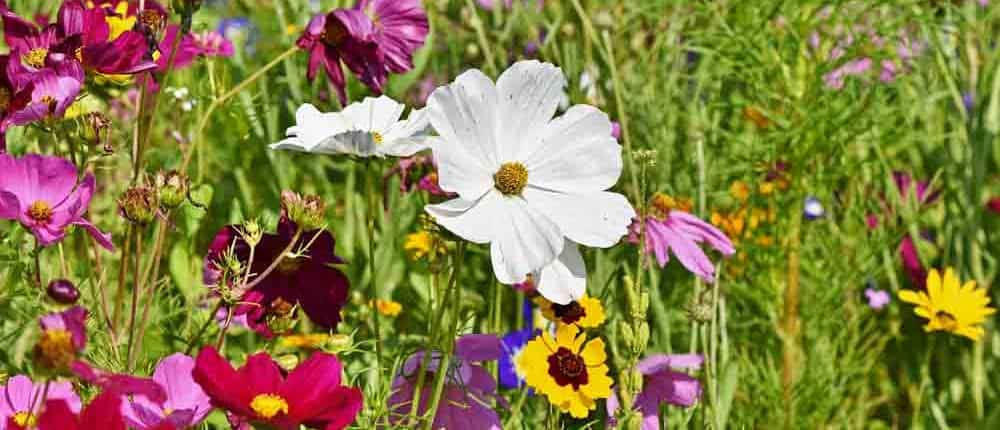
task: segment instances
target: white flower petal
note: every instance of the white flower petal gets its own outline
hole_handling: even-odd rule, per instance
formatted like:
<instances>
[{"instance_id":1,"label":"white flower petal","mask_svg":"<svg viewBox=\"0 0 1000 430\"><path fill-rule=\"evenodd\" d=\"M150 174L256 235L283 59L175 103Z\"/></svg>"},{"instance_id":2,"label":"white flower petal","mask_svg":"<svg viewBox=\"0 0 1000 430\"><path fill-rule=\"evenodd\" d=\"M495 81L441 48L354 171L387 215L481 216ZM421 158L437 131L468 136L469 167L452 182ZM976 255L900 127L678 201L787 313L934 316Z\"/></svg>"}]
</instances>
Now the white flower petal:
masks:
<instances>
[{"instance_id":1,"label":"white flower petal","mask_svg":"<svg viewBox=\"0 0 1000 430\"><path fill-rule=\"evenodd\" d=\"M622 171L621 147L611 135L611 123L606 114L593 106L577 105L572 107L562 116L550 122L546 127L537 148L525 158L525 164L529 171L528 183L537 187L574 193L578 192L607 190L616 183Z\"/></svg>"},{"instance_id":2,"label":"white flower petal","mask_svg":"<svg viewBox=\"0 0 1000 430\"><path fill-rule=\"evenodd\" d=\"M606 248L616 245L626 233L636 214L628 200L621 194L604 191L597 191L575 194L553 192L528 186L522 193L526 201L554 222L565 236L575 242L592 247Z\"/></svg>"},{"instance_id":3,"label":"white flower petal","mask_svg":"<svg viewBox=\"0 0 1000 430\"><path fill-rule=\"evenodd\" d=\"M461 198L472 201L477 200L494 187L492 173L485 168L480 160L474 157L462 148L457 147L457 142L438 137L428 138L428 143L432 150L434 159L438 167L438 176L439 186L445 191L457 193Z\"/></svg>"},{"instance_id":4,"label":"white flower petal","mask_svg":"<svg viewBox=\"0 0 1000 430\"><path fill-rule=\"evenodd\" d=\"M549 63L542 63L535 60L517 62L505 71L497 80L498 106L498 139L501 162L521 160L537 146L537 137L552 118L558 107L563 89L566 85L566 80L561 69Z\"/></svg>"},{"instance_id":5,"label":"white flower petal","mask_svg":"<svg viewBox=\"0 0 1000 430\"><path fill-rule=\"evenodd\" d=\"M495 274L501 283L508 284L522 282L528 274L536 272L553 261L563 248L564 239L559 227L520 197L500 197L502 203L502 210L489 214L489 222L493 224L495 233L491 245L491 258ZM490 194L499 195L499 192L494 190Z\"/></svg>"},{"instance_id":6,"label":"white flower petal","mask_svg":"<svg viewBox=\"0 0 1000 430\"><path fill-rule=\"evenodd\" d=\"M496 214L504 210L502 206L502 196L495 191L487 194L477 201L469 201L458 198L434 205L425 205L425 211L433 217L438 224L444 227L456 235L471 242L481 244L489 243L494 238L494 222Z\"/></svg>"},{"instance_id":7,"label":"white flower petal","mask_svg":"<svg viewBox=\"0 0 1000 430\"><path fill-rule=\"evenodd\" d=\"M296 125L288 128L286 132L288 138L269 147L273 149L289 149L307 152L311 152L323 141L337 134L345 132L349 128L344 118L338 112L322 113L314 106L310 104L303 104L296 112Z\"/></svg>"},{"instance_id":8,"label":"white flower petal","mask_svg":"<svg viewBox=\"0 0 1000 430\"><path fill-rule=\"evenodd\" d=\"M449 143L448 151L467 152L467 157L476 159L483 170L493 173L499 168L496 137L497 94L493 82L478 70L473 69L463 73L452 83L438 88L429 97L427 105L431 124L440 136Z\"/></svg>"},{"instance_id":9,"label":"white flower petal","mask_svg":"<svg viewBox=\"0 0 1000 430\"><path fill-rule=\"evenodd\" d=\"M586 291L586 269L584 261L576 243L567 240L562 251L557 259L542 269L538 277L537 290L545 299L558 304L567 304L572 301L582 298Z\"/></svg>"},{"instance_id":10,"label":"white flower petal","mask_svg":"<svg viewBox=\"0 0 1000 430\"><path fill-rule=\"evenodd\" d=\"M376 150L381 154L400 157L412 155L429 147L427 136L430 132L429 116L426 109L412 110L407 120L394 123L385 133L383 137L383 143L378 145Z\"/></svg>"},{"instance_id":11,"label":"white flower petal","mask_svg":"<svg viewBox=\"0 0 1000 430\"><path fill-rule=\"evenodd\" d=\"M405 108L403 104L399 103L384 95L377 98L367 97L361 102L353 103L349 105L341 112L350 123L352 129L359 130L385 132L400 119Z\"/></svg>"},{"instance_id":12,"label":"white flower petal","mask_svg":"<svg viewBox=\"0 0 1000 430\"><path fill-rule=\"evenodd\" d=\"M349 130L326 139L314 148L313 152L328 153L332 154L339 153L355 155L363 157L368 157L376 153L376 144L373 137L370 132L359 130Z\"/></svg>"}]
</instances>

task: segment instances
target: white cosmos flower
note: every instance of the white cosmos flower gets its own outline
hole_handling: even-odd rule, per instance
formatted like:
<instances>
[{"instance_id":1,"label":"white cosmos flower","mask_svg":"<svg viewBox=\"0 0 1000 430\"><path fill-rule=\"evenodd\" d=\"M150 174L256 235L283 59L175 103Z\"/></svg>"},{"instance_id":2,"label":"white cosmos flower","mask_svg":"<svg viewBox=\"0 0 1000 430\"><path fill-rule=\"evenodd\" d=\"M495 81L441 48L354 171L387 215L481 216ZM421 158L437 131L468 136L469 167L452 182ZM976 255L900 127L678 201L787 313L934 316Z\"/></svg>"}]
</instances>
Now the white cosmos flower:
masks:
<instances>
[{"instance_id":1,"label":"white cosmos flower","mask_svg":"<svg viewBox=\"0 0 1000 430\"><path fill-rule=\"evenodd\" d=\"M506 284L522 282L528 274L535 274L539 292L550 301L563 304L581 297L585 290L586 271L577 244L594 247L611 247L625 235L635 212L624 196L607 190L617 182L622 170L621 148L611 134L612 126L608 116L595 107L584 105L571 106L563 116L553 119L566 81L560 69L548 63L524 61L515 64L501 75L495 84L478 70L467 71L450 84L437 89L429 98L427 109L431 124L440 136L430 142L439 170L439 184L444 190L457 193L459 198L425 208L440 225L471 242L490 245L493 269L499 281Z\"/></svg>"},{"instance_id":2,"label":"white cosmos flower","mask_svg":"<svg viewBox=\"0 0 1000 430\"><path fill-rule=\"evenodd\" d=\"M287 149L312 153L353 155L363 157L408 156L427 148L428 120L425 110L413 110L407 120L400 120L405 106L386 96L376 98L366 97L363 101L350 104L341 112L322 113L312 104L304 104L296 111L296 125L286 129L287 139L269 146L272 149Z\"/></svg>"}]
</instances>

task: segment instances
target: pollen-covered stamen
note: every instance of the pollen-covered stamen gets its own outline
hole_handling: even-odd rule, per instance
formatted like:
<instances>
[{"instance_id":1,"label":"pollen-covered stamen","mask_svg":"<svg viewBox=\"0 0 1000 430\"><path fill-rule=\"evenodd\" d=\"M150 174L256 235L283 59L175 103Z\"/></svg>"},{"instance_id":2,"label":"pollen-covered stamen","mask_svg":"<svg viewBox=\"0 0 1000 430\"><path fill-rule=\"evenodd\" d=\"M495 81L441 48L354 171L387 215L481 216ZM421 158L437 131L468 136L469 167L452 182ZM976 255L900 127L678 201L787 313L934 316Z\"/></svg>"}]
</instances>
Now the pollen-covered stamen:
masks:
<instances>
[{"instance_id":1,"label":"pollen-covered stamen","mask_svg":"<svg viewBox=\"0 0 1000 430\"><path fill-rule=\"evenodd\" d=\"M28 208L27 213L28 217L38 223L43 224L47 223L52 220L53 212L51 207L47 202L40 200L36 201Z\"/></svg>"},{"instance_id":2,"label":"pollen-covered stamen","mask_svg":"<svg viewBox=\"0 0 1000 430\"><path fill-rule=\"evenodd\" d=\"M24 64L26 64L34 68L39 69L44 67L48 52L47 48L35 48L32 49L21 57Z\"/></svg>"},{"instance_id":3,"label":"pollen-covered stamen","mask_svg":"<svg viewBox=\"0 0 1000 430\"><path fill-rule=\"evenodd\" d=\"M280 396L275 394L260 394L253 398L250 404L250 408L262 418L266 419L270 419L280 414L287 414L289 410L289 406L286 400Z\"/></svg>"},{"instance_id":4,"label":"pollen-covered stamen","mask_svg":"<svg viewBox=\"0 0 1000 430\"><path fill-rule=\"evenodd\" d=\"M548 361L549 367L548 372L560 386L573 385L574 390L579 389L580 386L588 383L588 378L587 367L582 357L574 353L570 350L564 347L560 347L553 354L548 357Z\"/></svg>"},{"instance_id":5,"label":"pollen-covered stamen","mask_svg":"<svg viewBox=\"0 0 1000 430\"><path fill-rule=\"evenodd\" d=\"M37 423L37 417L30 412L26 411L22 411L14 414L12 418L15 424L23 428L33 428Z\"/></svg>"},{"instance_id":6,"label":"pollen-covered stamen","mask_svg":"<svg viewBox=\"0 0 1000 430\"><path fill-rule=\"evenodd\" d=\"M956 329L958 325L957 319L952 313L945 311L941 310L936 312L934 316L934 320L936 321L938 326L945 330L951 331Z\"/></svg>"},{"instance_id":7,"label":"pollen-covered stamen","mask_svg":"<svg viewBox=\"0 0 1000 430\"><path fill-rule=\"evenodd\" d=\"M369 134L371 134L373 140L376 145L383 143L384 139L384 137L381 133L374 131L373 131Z\"/></svg>"},{"instance_id":8,"label":"pollen-covered stamen","mask_svg":"<svg viewBox=\"0 0 1000 430\"><path fill-rule=\"evenodd\" d=\"M663 193L655 193L650 202L651 211L653 216L661 219L665 219L669 215L672 210L677 210L687 212L691 212L692 202L688 199L675 198Z\"/></svg>"},{"instance_id":9,"label":"pollen-covered stamen","mask_svg":"<svg viewBox=\"0 0 1000 430\"><path fill-rule=\"evenodd\" d=\"M520 194L527 185L528 177L528 171L526 167L519 162L508 162L501 165L499 169L493 176L496 189L505 195L511 196Z\"/></svg>"},{"instance_id":10,"label":"pollen-covered stamen","mask_svg":"<svg viewBox=\"0 0 1000 430\"><path fill-rule=\"evenodd\" d=\"M573 324L586 316L586 310L577 301L573 301L565 305L562 305L554 303L552 305L552 311L557 318L565 324Z\"/></svg>"},{"instance_id":11,"label":"pollen-covered stamen","mask_svg":"<svg viewBox=\"0 0 1000 430\"><path fill-rule=\"evenodd\" d=\"M69 367L76 358L77 351L72 339L72 335L69 331L60 329L45 330L35 347L33 352L35 364L48 369L68 369Z\"/></svg>"}]
</instances>

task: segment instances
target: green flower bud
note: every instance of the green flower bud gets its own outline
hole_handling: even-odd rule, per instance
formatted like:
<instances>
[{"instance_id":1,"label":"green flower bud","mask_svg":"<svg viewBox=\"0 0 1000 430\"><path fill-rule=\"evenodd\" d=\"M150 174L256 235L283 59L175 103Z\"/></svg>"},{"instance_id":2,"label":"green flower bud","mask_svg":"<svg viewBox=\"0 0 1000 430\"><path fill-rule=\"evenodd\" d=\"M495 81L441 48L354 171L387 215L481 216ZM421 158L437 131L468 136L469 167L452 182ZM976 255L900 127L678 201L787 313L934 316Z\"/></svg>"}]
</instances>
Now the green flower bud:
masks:
<instances>
[{"instance_id":1,"label":"green flower bud","mask_svg":"<svg viewBox=\"0 0 1000 430\"><path fill-rule=\"evenodd\" d=\"M305 231L313 231L324 227L325 208L325 204L320 197L313 195L308 195L304 197L296 193L289 191L283 191L281 197L282 214L296 224Z\"/></svg>"},{"instance_id":2,"label":"green flower bud","mask_svg":"<svg viewBox=\"0 0 1000 430\"><path fill-rule=\"evenodd\" d=\"M629 323L624 321L619 321L619 332L623 340L626 347L630 350L632 350L636 344L636 339L634 331Z\"/></svg>"},{"instance_id":3,"label":"green flower bud","mask_svg":"<svg viewBox=\"0 0 1000 430\"><path fill-rule=\"evenodd\" d=\"M189 187L189 181L184 175L175 170L167 172L160 172L156 175L155 182L155 186L159 194L161 206L165 209L170 210L178 207L186 200Z\"/></svg>"},{"instance_id":4,"label":"green flower bud","mask_svg":"<svg viewBox=\"0 0 1000 430\"><path fill-rule=\"evenodd\" d=\"M330 337L327 343L326 351L333 353L338 353L349 350L353 347L353 340L350 335L342 334L335 334L330 336Z\"/></svg>"},{"instance_id":5,"label":"green flower bud","mask_svg":"<svg viewBox=\"0 0 1000 430\"><path fill-rule=\"evenodd\" d=\"M638 355L642 353L645 349L648 344L650 336L650 329L648 323L644 320L639 322L638 328L636 331L636 348L634 348L636 354Z\"/></svg>"}]
</instances>

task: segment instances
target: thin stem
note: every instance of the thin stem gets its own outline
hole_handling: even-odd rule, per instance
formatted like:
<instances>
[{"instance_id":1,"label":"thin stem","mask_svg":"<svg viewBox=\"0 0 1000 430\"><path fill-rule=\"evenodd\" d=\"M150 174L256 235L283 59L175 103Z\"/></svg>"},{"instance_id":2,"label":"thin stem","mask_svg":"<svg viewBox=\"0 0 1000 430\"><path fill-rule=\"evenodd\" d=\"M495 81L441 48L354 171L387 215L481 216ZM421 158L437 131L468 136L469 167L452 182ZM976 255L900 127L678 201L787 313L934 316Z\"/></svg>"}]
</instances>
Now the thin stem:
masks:
<instances>
[{"instance_id":1,"label":"thin stem","mask_svg":"<svg viewBox=\"0 0 1000 430\"><path fill-rule=\"evenodd\" d=\"M226 333L227 333L232 321L234 310L232 307L229 307L226 319L219 333L216 343L215 347L217 351L222 351L223 344L225 340Z\"/></svg>"},{"instance_id":2,"label":"thin stem","mask_svg":"<svg viewBox=\"0 0 1000 430\"><path fill-rule=\"evenodd\" d=\"M42 247L40 243L36 237L36 244L34 252L34 274L36 286L40 290L45 289L42 282L41 269L40 256L42 251Z\"/></svg>"},{"instance_id":3,"label":"thin stem","mask_svg":"<svg viewBox=\"0 0 1000 430\"><path fill-rule=\"evenodd\" d=\"M219 300L216 305L210 313L209 317L192 337L188 342L187 346L185 350L185 354L190 355L194 348L196 344L201 338L204 333L212 322L215 321L215 316L221 308L223 304L222 300Z\"/></svg>"},{"instance_id":4,"label":"thin stem","mask_svg":"<svg viewBox=\"0 0 1000 430\"><path fill-rule=\"evenodd\" d=\"M167 230L166 226L169 222L169 214L168 218L157 225L155 238L152 263L144 274L142 284L146 285L151 279L150 290L144 303L142 313L140 320L135 356L139 357L142 350L143 341L150 315L150 309L154 300L159 283L157 281L159 274L160 261L162 257L162 249L164 245ZM152 278L149 277L149 271L152 271Z\"/></svg>"},{"instance_id":5,"label":"thin stem","mask_svg":"<svg viewBox=\"0 0 1000 430\"><path fill-rule=\"evenodd\" d=\"M429 418L425 421L424 430L431 430L441 398L454 350L454 342L460 319L460 291L457 280L460 274L465 252L465 242L460 242L453 263L453 272L449 283L453 296L450 302L451 314L451 320L445 320L450 324L448 335L444 338L449 342L437 369L435 376L435 384L430 405L427 410Z\"/></svg>"},{"instance_id":6,"label":"thin stem","mask_svg":"<svg viewBox=\"0 0 1000 430\"><path fill-rule=\"evenodd\" d=\"M378 171L375 167L375 161L367 161L368 170L367 187L368 206L367 213L368 252L369 282L369 299L373 302L378 299L376 276L375 225L377 217L378 205L378 200L375 191L375 182L378 176ZM376 385L381 378L382 348L381 344L380 321L379 314L376 303L371 313L375 341L376 363Z\"/></svg>"},{"instance_id":7,"label":"thin stem","mask_svg":"<svg viewBox=\"0 0 1000 430\"><path fill-rule=\"evenodd\" d=\"M99 274L99 278L97 287L99 295L100 306L113 344L117 344L117 336L115 328L112 322L112 317L108 302L108 296L103 270L101 270L100 257L97 241L89 241L93 252L95 269Z\"/></svg>"},{"instance_id":8,"label":"thin stem","mask_svg":"<svg viewBox=\"0 0 1000 430\"><path fill-rule=\"evenodd\" d=\"M128 274L128 257L130 250L133 229L131 224L129 224L126 231L123 251L120 259L118 285L115 295L112 322L112 329L117 326L120 316L120 312L124 305L124 297L126 278Z\"/></svg>"},{"instance_id":9,"label":"thin stem","mask_svg":"<svg viewBox=\"0 0 1000 430\"><path fill-rule=\"evenodd\" d=\"M180 171L186 172L190 164L192 157L196 150L198 145L203 141L203 133L208 122L215 110L231 98L236 95L265 74L279 63L297 52L299 47L293 46L245 79L229 91L213 101L201 118L198 124L194 138L194 140L185 153Z\"/></svg>"},{"instance_id":10,"label":"thin stem","mask_svg":"<svg viewBox=\"0 0 1000 430\"><path fill-rule=\"evenodd\" d=\"M132 293L129 318L129 337L127 349L128 365L127 369L131 372L133 368L136 328L139 300L139 296L141 288L141 275L142 239L143 233L141 229L135 233L135 244L136 248L135 253L134 283Z\"/></svg>"},{"instance_id":11,"label":"thin stem","mask_svg":"<svg viewBox=\"0 0 1000 430\"><path fill-rule=\"evenodd\" d=\"M186 29L182 28L177 34L173 42L170 55L168 59L167 66L161 77L161 87L166 88L169 82L169 78L174 67L180 42L184 36L190 32L190 28ZM146 128L146 133L142 135L137 156L141 162L143 153L143 149L148 146L151 134L152 122L156 115L162 98L159 97L159 92L153 92L153 103L149 115L149 124ZM149 75L143 86L143 92L145 92L148 80L153 78Z\"/></svg>"},{"instance_id":12,"label":"thin stem","mask_svg":"<svg viewBox=\"0 0 1000 430\"><path fill-rule=\"evenodd\" d=\"M282 252L260 275L256 276L252 282L248 284L244 284L240 289L242 291L248 291L264 280L270 273L278 267L280 263L292 250L297 243L299 238L301 237L302 229L298 227L290 242Z\"/></svg>"}]
</instances>

